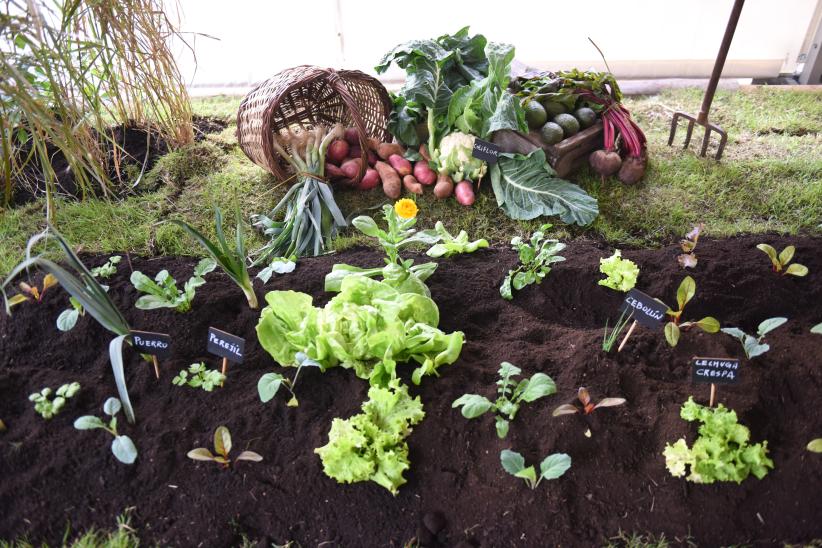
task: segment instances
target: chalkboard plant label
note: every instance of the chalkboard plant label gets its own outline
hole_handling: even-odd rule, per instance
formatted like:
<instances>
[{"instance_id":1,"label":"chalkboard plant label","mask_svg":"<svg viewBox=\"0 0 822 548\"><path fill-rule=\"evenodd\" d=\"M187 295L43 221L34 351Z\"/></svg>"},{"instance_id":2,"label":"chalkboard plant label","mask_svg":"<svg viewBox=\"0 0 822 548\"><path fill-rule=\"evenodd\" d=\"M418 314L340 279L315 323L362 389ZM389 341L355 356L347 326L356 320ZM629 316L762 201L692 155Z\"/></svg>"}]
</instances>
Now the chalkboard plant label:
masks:
<instances>
[{"instance_id":1,"label":"chalkboard plant label","mask_svg":"<svg viewBox=\"0 0 822 548\"><path fill-rule=\"evenodd\" d=\"M626 296L622 306L622 311L626 311L631 312L635 321L647 328L654 329L659 329L662 325L662 321L668 310L668 306L648 295L634 288L630 290Z\"/></svg>"},{"instance_id":2,"label":"chalkboard plant label","mask_svg":"<svg viewBox=\"0 0 822 548\"><path fill-rule=\"evenodd\" d=\"M501 150L499 146L490 142L475 138L472 153L473 157L484 161L490 164L497 163Z\"/></svg>"},{"instance_id":3,"label":"chalkboard plant label","mask_svg":"<svg viewBox=\"0 0 822 548\"><path fill-rule=\"evenodd\" d=\"M209 326L207 348L208 352L223 358L222 367L222 374L226 375L228 361L239 363L243 363L245 342L243 338L231 334Z\"/></svg>"},{"instance_id":4,"label":"chalkboard plant label","mask_svg":"<svg viewBox=\"0 0 822 548\"><path fill-rule=\"evenodd\" d=\"M160 358L164 358L170 355L171 343L171 337L167 334L143 331L132 330L130 332L134 348L142 354L147 354Z\"/></svg>"},{"instance_id":5,"label":"chalkboard plant label","mask_svg":"<svg viewBox=\"0 0 822 548\"><path fill-rule=\"evenodd\" d=\"M730 358L694 357L692 360L692 380L696 383L727 384L734 384L739 381L740 371L740 359Z\"/></svg>"}]
</instances>

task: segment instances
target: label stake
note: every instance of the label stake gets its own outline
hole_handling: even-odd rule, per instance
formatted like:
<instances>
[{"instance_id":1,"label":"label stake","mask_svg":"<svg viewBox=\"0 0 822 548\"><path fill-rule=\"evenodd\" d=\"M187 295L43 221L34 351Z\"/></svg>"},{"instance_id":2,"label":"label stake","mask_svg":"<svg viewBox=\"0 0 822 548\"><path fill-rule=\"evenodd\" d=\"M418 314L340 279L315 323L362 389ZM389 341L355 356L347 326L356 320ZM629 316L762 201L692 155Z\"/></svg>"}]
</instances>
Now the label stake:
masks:
<instances>
[{"instance_id":1,"label":"label stake","mask_svg":"<svg viewBox=\"0 0 822 548\"><path fill-rule=\"evenodd\" d=\"M159 363L156 355L152 355L152 361L154 366L156 379L157 378L158 380L160 378L159 367Z\"/></svg>"},{"instance_id":2,"label":"label stake","mask_svg":"<svg viewBox=\"0 0 822 548\"><path fill-rule=\"evenodd\" d=\"M225 377L227 371L228 363L228 358L225 358L225 356L222 360L222 373Z\"/></svg>"},{"instance_id":3,"label":"label stake","mask_svg":"<svg viewBox=\"0 0 822 548\"><path fill-rule=\"evenodd\" d=\"M709 407L713 407L715 401L716 391L716 384L711 383L710 388L710 394Z\"/></svg>"},{"instance_id":4,"label":"label stake","mask_svg":"<svg viewBox=\"0 0 822 548\"><path fill-rule=\"evenodd\" d=\"M617 352L620 352L623 348L637 325L637 320L634 320L622 341L619 346Z\"/></svg>"}]
</instances>

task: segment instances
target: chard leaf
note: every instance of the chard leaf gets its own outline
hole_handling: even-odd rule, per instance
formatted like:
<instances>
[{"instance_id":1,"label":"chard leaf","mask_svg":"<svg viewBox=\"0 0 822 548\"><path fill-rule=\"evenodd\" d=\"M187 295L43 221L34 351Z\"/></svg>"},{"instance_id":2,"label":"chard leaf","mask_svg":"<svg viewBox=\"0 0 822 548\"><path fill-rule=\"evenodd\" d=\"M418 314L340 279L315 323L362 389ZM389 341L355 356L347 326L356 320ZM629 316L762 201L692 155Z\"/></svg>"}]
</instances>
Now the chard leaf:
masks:
<instances>
[{"instance_id":1,"label":"chard leaf","mask_svg":"<svg viewBox=\"0 0 822 548\"><path fill-rule=\"evenodd\" d=\"M498 205L514 220L529 220L544 215L559 215L561 220L569 224L587 225L594 221L599 212L597 201L576 185L562 179L556 178L554 172L546 163L545 152L541 149L536 149L527 156L502 154L498 162L490 167L491 179Z\"/></svg>"},{"instance_id":2,"label":"chard leaf","mask_svg":"<svg viewBox=\"0 0 822 548\"><path fill-rule=\"evenodd\" d=\"M797 263L793 263L788 266L784 273L787 275L791 275L799 277L803 277L807 275L810 270L805 266Z\"/></svg>"},{"instance_id":3,"label":"chard leaf","mask_svg":"<svg viewBox=\"0 0 822 548\"><path fill-rule=\"evenodd\" d=\"M224 426L220 426L215 430L214 437L214 448L217 453L225 457L230 453L232 446L232 442L229 430Z\"/></svg>"},{"instance_id":4,"label":"chard leaf","mask_svg":"<svg viewBox=\"0 0 822 548\"><path fill-rule=\"evenodd\" d=\"M215 456L206 448L195 448L197 449L190 450L187 454L188 457L194 460L201 461L211 461L215 460Z\"/></svg>"},{"instance_id":5,"label":"chard leaf","mask_svg":"<svg viewBox=\"0 0 822 548\"><path fill-rule=\"evenodd\" d=\"M795 253L795 246L790 245L786 247L779 253L778 260L783 266L788 264L792 259Z\"/></svg>"},{"instance_id":6,"label":"chard leaf","mask_svg":"<svg viewBox=\"0 0 822 548\"><path fill-rule=\"evenodd\" d=\"M702 319L695 323L697 326L707 333L715 333L719 332L720 328L719 321L714 318L709 316Z\"/></svg>"},{"instance_id":7,"label":"chard leaf","mask_svg":"<svg viewBox=\"0 0 822 548\"><path fill-rule=\"evenodd\" d=\"M681 312L687 303L695 296L696 286L694 279L687 275L683 280L678 288L677 293L678 310Z\"/></svg>"},{"instance_id":8,"label":"chard leaf","mask_svg":"<svg viewBox=\"0 0 822 548\"><path fill-rule=\"evenodd\" d=\"M673 322L667 322L664 328L664 333L666 340L671 347L675 347L678 343L680 336L680 331L679 327Z\"/></svg>"},{"instance_id":9,"label":"chard leaf","mask_svg":"<svg viewBox=\"0 0 822 548\"><path fill-rule=\"evenodd\" d=\"M259 454L253 451L246 450L241 452L235 459L237 461L242 461L240 460L246 461L259 462L263 460L263 457Z\"/></svg>"},{"instance_id":10,"label":"chard leaf","mask_svg":"<svg viewBox=\"0 0 822 548\"><path fill-rule=\"evenodd\" d=\"M807 450L817 453L822 453L822 438L816 438L807 444Z\"/></svg>"},{"instance_id":11,"label":"chard leaf","mask_svg":"<svg viewBox=\"0 0 822 548\"><path fill-rule=\"evenodd\" d=\"M781 270L781 265L778 258L776 250L771 246L767 244L759 244L755 247L760 250L767 254L773 265L776 270Z\"/></svg>"}]
</instances>

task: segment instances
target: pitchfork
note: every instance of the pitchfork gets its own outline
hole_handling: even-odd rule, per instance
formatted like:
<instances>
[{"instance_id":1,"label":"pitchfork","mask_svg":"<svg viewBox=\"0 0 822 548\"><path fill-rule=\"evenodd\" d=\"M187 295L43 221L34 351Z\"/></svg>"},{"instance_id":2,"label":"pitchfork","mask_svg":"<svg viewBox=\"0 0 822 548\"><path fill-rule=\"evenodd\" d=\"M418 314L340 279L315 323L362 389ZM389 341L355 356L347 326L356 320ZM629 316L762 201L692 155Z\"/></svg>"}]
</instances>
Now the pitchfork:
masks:
<instances>
[{"instance_id":1,"label":"pitchfork","mask_svg":"<svg viewBox=\"0 0 822 548\"><path fill-rule=\"evenodd\" d=\"M690 141L695 124L705 127L705 132L700 153L702 157L706 156L711 132L715 132L721 136L715 157L717 161L721 158L727 139L727 134L722 128L708 121L708 116L712 102L724 65L727 55L740 15L745 0L735 0L725 32L703 100L699 114L695 117L690 114L680 111L675 112L672 121L668 143L669 147L673 144L679 118L684 118L688 120L688 125L683 148L688 148Z\"/></svg>"}]
</instances>

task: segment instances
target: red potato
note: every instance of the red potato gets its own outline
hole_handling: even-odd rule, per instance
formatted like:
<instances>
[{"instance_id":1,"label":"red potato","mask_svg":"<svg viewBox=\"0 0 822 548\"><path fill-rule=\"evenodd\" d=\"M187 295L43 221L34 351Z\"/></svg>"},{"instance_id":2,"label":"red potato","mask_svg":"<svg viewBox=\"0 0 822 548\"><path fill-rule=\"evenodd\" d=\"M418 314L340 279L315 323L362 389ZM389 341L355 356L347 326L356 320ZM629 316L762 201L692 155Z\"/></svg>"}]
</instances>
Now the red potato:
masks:
<instances>
[{"instance_id":1,"label":"red potato","mask_svg":"<svg viewBox=\"0 0 822 548\"><path fill-rule=\"evenodd\" d=\"M365 174L360 182L356 188L360 190L370 190L378 186L381 181L380 177L378 173L375 169L368 168Z\"/></svg>"},{"instance_id":2,"label":"red potato","mask_svg":"<svg viewBox=\"0 0 822 548\"><path fill-rule=\"evenodd\" d=\"M422 157L426 162L430 162L431 158L427 148L427 145L424 143L419 146L419 152Z\"/></svg>"},{"instance_id":3,"label":"red potato","mask_svg":"<svg viewBox=\"0 0 822 548\"><path fill-rule=\"evenodd\" d=\"M348 158L354 159L361 158L362 154L362 151L359 145L354 145L349 148Z\"/></svg>"},{"instance_id":4,"label":"red potato","mask_svg":"<svg viewBox=\"0 0 822 548\"><path fill-rule=\"evenodd\" d=\"M397 154L392 154L388 159L389 164L397 171L400 176L404 177L412 173L412 168L411 164L408 160L401 156Z\"/></svg>"},{"instance_id":5,"label":"red potato","mask_svg":"<svg viewBox=\"0 0 822 548\"><path fill-rule=\"evenodd\" d=\"M415 163L413 170L413 174L419 183L426 185L434 184L437 180L437 173L429 167L426 161L419 161Z\"/></svg>"},{"instance_id":6,"label":"red potato","mask_svg":"<svg viewBox=\"0 0 822 548\"><path fill-rule=\"evenodd\" d=\"M346 141L337 139L333 141L328 147L326 154L326 161L339 165L348 157L350 148L348 143Z\"/></svg>"},{"instance_id":7,"label":"red potato","mask_svg":"<svg viewBox=\"0 0 822 548\"><path fill-rule=\"evenodd\" d=\"M334 179L343 178L347 175L336 165L327 162L325 165L325 175L330 179Z\"/></svg>"},{"instance_id":8,"label":"red potato","mask_svg":"<svg viewBox=\"0 0 822 548\"><path fill-rule=\"evenodd\" d=\"M421 184L417 180L414 176L409 174L403 177L403 185L406 190L415 194L422 195L423 193L423 188Z\"/></svg>"},{"instance_id":9,"label":"red potato","mask_svg":"<svg viewBox=\"0 0 822 548\"><path fill-rule=\"evenodd\" d=\"M382 180L384 193L391 199L395 199L399 198L402 192L402 181L397 172L388 164L379 160L375 165L375 168Z\"/></svg>"},{"instance_id":10,"label":"red potato","mask_svg":"<svg viewBox=\"0 0 822 548\"><path fill-rule=\"evenodd\" d=\"M390 156L395 154L402 157L405 151L403 147L396 143L380 143L376 140L372 140L371 143L377 154L382 160L388 160Z\"/></svg>"},{"instance_id":11,"label":"red potato","mask_svg":"<svg viewBox=\"0 0 822 548\"><path fill-rule=\"evenodd\" d=\"M341 166L341 170L345 176L350 179L355 179L359 176L361 164L362 162L360 158L354 158L345 161Z\"/></svg>"},{"instance_id":12,"label":"red potato","mask_svg":"<svg viewBox=\"0 0 822 548\"><path fill-rule=\"evenodd\" d=\"M454 189L454 185L452 179L448 175L444 174L439 174L438 177L437 182L434 188L434 194L437 199L444 199L452 195Z\"/></svg>"},{"instance_id":13,"label":"red potato","mask_svg":"<svg viewBox=\"0 0 822 548\"><path fill-rule=\"evenodd\" d=\"M360 141L359 140L359 134L356 128L347 128L344 133L344 138L347 143L352 146L359 146Z\"/></svg>"},{"instance_id":14,"label":"red potato","mask_svg":"<svg viewBox=\"0 0 822 548\"><path fill-rule=\"evenodd\" d=\"M475 195L472 183L467 180L463 180L456 185L455 194L456 199L462 206L471 206L475 200Z\"/></svg>"}]
</instances>

